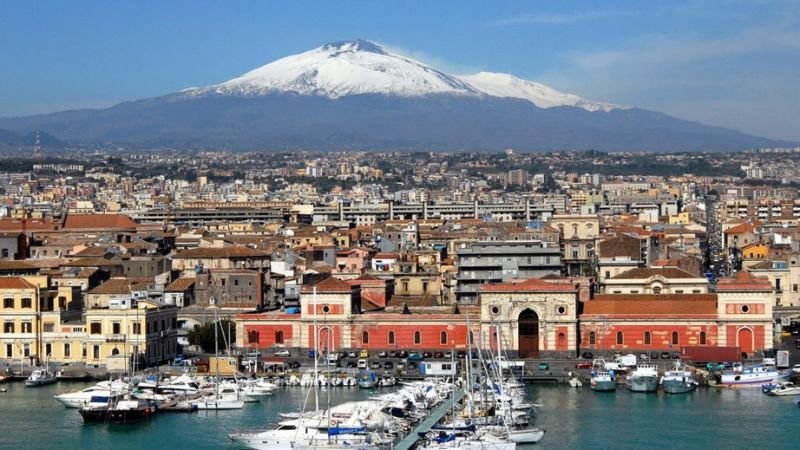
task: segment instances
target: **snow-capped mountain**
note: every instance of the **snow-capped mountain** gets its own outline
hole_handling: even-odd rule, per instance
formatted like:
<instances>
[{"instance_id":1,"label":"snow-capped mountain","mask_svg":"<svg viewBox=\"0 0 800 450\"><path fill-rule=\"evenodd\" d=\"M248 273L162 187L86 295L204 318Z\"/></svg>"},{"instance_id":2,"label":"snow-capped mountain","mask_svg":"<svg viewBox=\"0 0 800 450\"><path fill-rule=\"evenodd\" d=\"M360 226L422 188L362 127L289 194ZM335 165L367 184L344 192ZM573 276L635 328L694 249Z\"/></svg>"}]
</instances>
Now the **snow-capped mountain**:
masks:
<instances>
[{"instance_id":1,"label":"snow-capped mountain","mask_svg":"<svg viewBox=\"0 0 800 450\"><path fill-rule=\"evenodd\" d=\"M480 72L472 75L463 75L459 77L475 88L488 95L499 97L515 98L527 100L540 108L548 108L562 106L569 106L581 108L591 112L598 111L608 112L615 109L629 109L624 106L608 103L590 101L576 95L563 93L542 84L519 78L509 74L489 72Z\"/></svg>"},{"instance_id":2,"label":"snow-capped mountain","mask_svg":"<svg viewBox=\"0 0 800 450\"><path fill-rule=\"evenodd\" d=\"M590 111L607 111L624 108L610 103L595 102L584 99L576 95L563 93L542 84L518 78L509 74L482 72L476 74L456 76L447 74L418 61L388 51L373 42L360 40L330 43L306 52L282 58L222 83L202 88L187 89L183 92L191 96L215 94L222 95L256 96L287 92L303 95L318 95L334 99L350 95L377 94L410 97L438 94L471 95L484 95L528 100L539 108L562 106L578 107Z\"/></svg>"},{"instance_id":3,"label":"snow-capped mountain","mask_svg":"<svg viewBox=\"0 0 800 450\"><path fill-rule=\"evenodd\" d=\"M264 95L282 92L290 92L302 95L317 95L335 99L349 95L372 94L395 95L409 97L433 94L453 94L476 95L481 94L467 83L412 59L387 52L380 46L366 40L355 40L330 43L309 51L279 59L235 78L213 86L183 91L189 95L217 94L228 95Z\"/></svg>"},{"instance_id":4,"label":"snow-capped mountain","mask_svg":"<svg viewBox=\"0 0 800 450\"><path fill-rule=\"evenodd\" d=\"M134 147L158 147L292 150L297 149L317 150L370 149L393 150L500 150L512 147L521 151L575 149L616 150L723 150L782 146L786 144L722 128L708 126L641 109L591 101L506 74L485 72L460 76L453 76L365 40L334 42L303 53L282 58L230 80L207 87L192 88L159 97L121 103L106 109L68 111L31 117L0 118L0 127L20 136L37 129L71 142L124 144Z\"/></svg>"}]
</instances>

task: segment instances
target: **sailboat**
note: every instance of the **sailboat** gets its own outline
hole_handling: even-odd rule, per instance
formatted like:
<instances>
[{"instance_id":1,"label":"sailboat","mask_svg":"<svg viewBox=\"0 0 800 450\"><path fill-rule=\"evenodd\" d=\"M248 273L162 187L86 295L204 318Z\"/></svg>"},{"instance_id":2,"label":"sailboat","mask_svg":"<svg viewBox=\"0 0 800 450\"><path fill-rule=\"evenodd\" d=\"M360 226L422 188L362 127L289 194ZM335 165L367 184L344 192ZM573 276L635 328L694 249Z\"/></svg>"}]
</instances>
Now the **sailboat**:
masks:
<instances>
[{"instance_id":1,"label":"sailboat","mask_svg":"<svg viewBox=\"0 0 800 450\"><path fill-rule=\"evenodd\" d=\"M215 353L216 381L214 387L214 394L206 396L192 402L193 405L196 405L198 410L221 410L242 409L245 402L240 398L238 389L225 389L223 393L220 390L221 379L219 371L219 357L217 332L218 320L216 308L214 317L215 323Z\"/></svg>"}]
</instances>

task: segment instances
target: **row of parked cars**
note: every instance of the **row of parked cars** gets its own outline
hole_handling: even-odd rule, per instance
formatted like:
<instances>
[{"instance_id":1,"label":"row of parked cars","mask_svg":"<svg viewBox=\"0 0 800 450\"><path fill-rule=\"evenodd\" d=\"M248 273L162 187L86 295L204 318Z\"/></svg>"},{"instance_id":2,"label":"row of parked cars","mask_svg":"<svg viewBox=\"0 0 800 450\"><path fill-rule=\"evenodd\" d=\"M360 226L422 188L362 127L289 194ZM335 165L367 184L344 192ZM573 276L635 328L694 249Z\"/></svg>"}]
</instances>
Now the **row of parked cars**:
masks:
<instances>
[{"instance_id":1,"label":"row of parked cars","mask_svg":"<svg viewBox=\"0 0 800 450\"><path fill-rule=\"evenodd\" d=\"M377 358L407 359L411 361L421 361L425 359L449 359L453 356L453 352L443 352L439 351L433 352L409 352L402 349L397 351L381 351L376 354ZM328 356L329 361L335 361L341 359L366 359L370 357L369 350L363 349L359 351L341 352L331 352ZM273 356L287 358L292 356L291 350L286 349L278 349L273 352ZM254 358L262 356L260 350L252 350L247 353L248 357ZM455 352L455 356L460 359L464 359L467 353L464 350ZM472 351L472 357L475 358L479 357L477 351ZM309 351L309 358L314 358L314 350Z\"/></svg>"}]
</instances>

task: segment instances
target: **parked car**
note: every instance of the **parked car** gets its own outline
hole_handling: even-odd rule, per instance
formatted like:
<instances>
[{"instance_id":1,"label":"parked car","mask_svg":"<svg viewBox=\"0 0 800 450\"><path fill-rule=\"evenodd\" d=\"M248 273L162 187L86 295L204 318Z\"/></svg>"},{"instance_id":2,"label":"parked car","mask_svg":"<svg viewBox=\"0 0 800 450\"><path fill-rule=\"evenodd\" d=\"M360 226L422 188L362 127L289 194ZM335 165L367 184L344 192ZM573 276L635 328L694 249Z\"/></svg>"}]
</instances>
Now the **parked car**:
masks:
<instances>
[{"instance_id":1,"label":"parked car","mask_svg":"<svg viewBox=\"0 0 800 450\"><path fill-rule=\"evenodd\" d=\"M466 352L462 350L461 350L457 352L457 357L458 359L462 359L466 358Z\"/></svg>"},{"instance_id":2,"label":"parked car","mask_svg":"<svg viewBox=\"0 0 800 450\"><path fill-rule=\"evenodd\" d=\"M549 364L545 362L541 362L538 366L538 370L543 370L541 371L548 370L549 370Z\"/></svg>"},{"instance_id":3,"label":"parked car","mask_svg":"<svg viewBox=\"0 0 800 450\"><path fill-rule=\"evenodd\" d=\"M277 350L272 354L276 357L289 357L291 356L291 352L289 350L285 349L280 349L282 350Z\"/></svg>"},{"instance_id":4,"label":"parked car","mask_svg":"<svg viewBox=\"0 0 800 450\"><path fill-rule=\"evenodd\" d=\"M357 363L358 370L359 369L365 369L368 367L368 363L367 360L363 359L359 359Z\"/></svg>"},{"instance_id":5,"label":"parked car","mask_svg":"<svg viewBox=\"0 0 800 450\"><path fill-rule=\"evenodd\" d=\"M670 353L668 352L662 352L660 355L661 359L670 359L671 357Z\"/></svg>"},{"instance_id":6,"label":"parked car","mask_svg":"<svg viewBox=\"0 0 800 450\"><path fill-rule=\"evenodd\" d=\"M680 352L676 351L673 351L671 355L672 359L680 359Z\"/></svg>"},{"instance_id":7,"label":"parked car","mask_svg":"<svg viewBox=\"0 0 800 450\"><path fill-rule=\"evenodd\" d=\"M341 351L343 352L339 352L339 358L342 359L349 357L348 356L348 354L349 353Z\"/></svg>"},{"instance_id":8,"label":"parked car","mask_svg":"<svg viewBox=\"0 0 800 450\"><path fill-rule=\"evenodd\" d=\"M418 363L413 361L410 361L406 363L406 368L409 370L416 370L418 367Z\"/></svg>"},{"instance_id":9,"label":"parked car","mask_svg":"<svg viewBox=\"0 0 800 450\"><path fill-rule=\"evenodd\" d=\"M433 357L439 359L444 358L444 354L441 352L434 352Z\"/></svg>"},{"instance_id":10,"label":"parked car","mask_svg":"<svg viewBox=\"0 0 800 450\"><path fill-rule=\"evenodd\" d=\"M796 364L792 366L792 371L797 374L800 374L800 364Z\"/></svg>"},{"instance_id":11,"label":"parked car","mask_svg":"<svg viewBox=\"0 0 800 450\"><path fill-rule=\"evenodd\" d=\"M347 361L346 366L348 368L355 368L356 366L356 362L352 361Z\"/></svg>"},{"instance_id":12,"label":"parked car","mask_svg":"<svg viewBox=\"0 0 800 450\"><path fill-rule=\"evenodd\" d=\"M657 352L651 352L650 355L650 359L653 360L659 359L659 353Z\"/></svg>"},{"instance_id":13,"label":"parked car","mask_svg":"<svg viewBox=\"0 0 800 450\"><path fill-rule=\"evenodd\" d=\"M377 356L380 358L384 358L388 357L388 353L384 351L380 351Z\"/></svg>"},{"instance_id":14,"label":"parked car","mask_svg":"<svg viewBox=\"0 0 800 450\"><path fill-rule=\"evenodd\" d=\"M397 358L398 356L398 352L396 351L390 351L388 355L389 355L390 358Z\"/></svg>"},{"instance_id":15,"label":"parked car","mask_svg":"<svg viewBox=\"0 0 800 450\"><path fill-rule=\"evenodd\" d=\"M639 359L642 361L646 361L650 358L649 357L647 353L642 353L639 355Z\"/></svg>"},{"instance_id":16,"label":"parked car","mask_svg":"<svg viewBox=\"0 0 800 450\"><path fill-rule=\"evenodd\" d=\"M582 356L583 359L593 359L594 357L592 353L590 352L583 352L581 356Z\"/></svg>"},{"instance_id":17,"label":"parked car","mask_svg":"<svg viewBox=\"0 0 800 450\"><path fill-rule=\"evenodd\" d=\"M396 363L395 366L398 369L403 369L405 368L405 364L401 361Z\"/></svg>"},{"instance_id":18,"label":"parked car","mask_svg":"<svg viewBox=\"0 0 800 450\"><path fill-rule=\"evenodd\" d=\"M592 363L587 361L580 361L575 364L575 368L578 369L589 369L592 367Z\"/></svg>"},{"instance_id":19,"label":"parked car","mask_svg":"<svg viewBox=\"0 0 800 450\"><path fill-rule=\"evenodd\" d=\"M425 358L430 358L432 357L432 353L430 352L423 352L422 356Z\"/></svg>"},{"instance_id":20,"label":"parked car","mask_svg":"<svg viewBox=\"0 0 800 450\"><path fill-rule=\"evenodd\" d=\"M420 361L424 360L424 355L421 354L416 352L412 352L407 355L407 361Z\"/></svg>"},{"instance_id":21,"label":"parked car","mask_svg":"<svg viewBox=\"0 0 800 450\"><path fill-rule=\"evenodd\" d=\"M375 369L380 369L381 367L381 362L376 360L375 360L370 362L370 368Z\"/></svg>"},{"instance_id":22,"label":"parked car","mask_svg":"<svg viewBox=\"0 0 800 450\"><path fill-rule=\"evenodd\" d=\"M356 358L358 357L358 353L354 351L350 351L352 352L348 352L347 357L350 358Z\"/></svg>"},{"instance_id":23,"label":"parked car","mask_svg":"<svg viewBox=\"0 0 800 450\"><path fill-rule=\"evenodd\" d=\"M394 366L392 362L391 361L387 361L383 363L383 368L388 370L393 368Z\"/></svg>"},{"instance_id":24,"label":"parked car","mask_svg":"<svg viewBox=\"0 0 800 450\"><path fill-rule=\"evenodd\" d=\"M288 366L293 369L296 369L301 367L301 363L298 361L292 361L288 363Z\"/></svg>"},{"instance_id":25,"label":"parked car","mask_svg":"<svg viewBox=\"0 0 800 450\"><path fill-rule=\"evenodd\" d=\"M361 349L359 353L359 358L367 358L369 357L369 353L368 350L364 349Z\"/></svg>"}]
</instances>

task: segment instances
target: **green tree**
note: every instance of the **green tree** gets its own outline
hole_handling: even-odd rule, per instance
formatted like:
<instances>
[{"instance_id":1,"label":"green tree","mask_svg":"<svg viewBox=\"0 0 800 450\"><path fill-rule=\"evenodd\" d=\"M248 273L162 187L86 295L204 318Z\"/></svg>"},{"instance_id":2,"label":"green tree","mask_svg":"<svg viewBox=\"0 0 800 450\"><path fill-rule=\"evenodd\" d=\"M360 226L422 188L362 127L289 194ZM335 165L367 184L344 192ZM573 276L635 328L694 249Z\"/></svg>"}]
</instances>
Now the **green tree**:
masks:
<instances>
[{"instance_id":1,"label":"green tree","mask_svg":"<svg viewBox=\"0 0 800 450\"><path fill-rule=\"evenodd\" d=\"M236 323L228 319L222 319L217 322L212 322L201 325L189 332L188 336L190 344L194 345L198 345L207 353L212 353L215 349L215 330L217 334L216 339L220 349L224 349L228 345L233 348L236 337Z\"/></svg>"}]
</instances>

